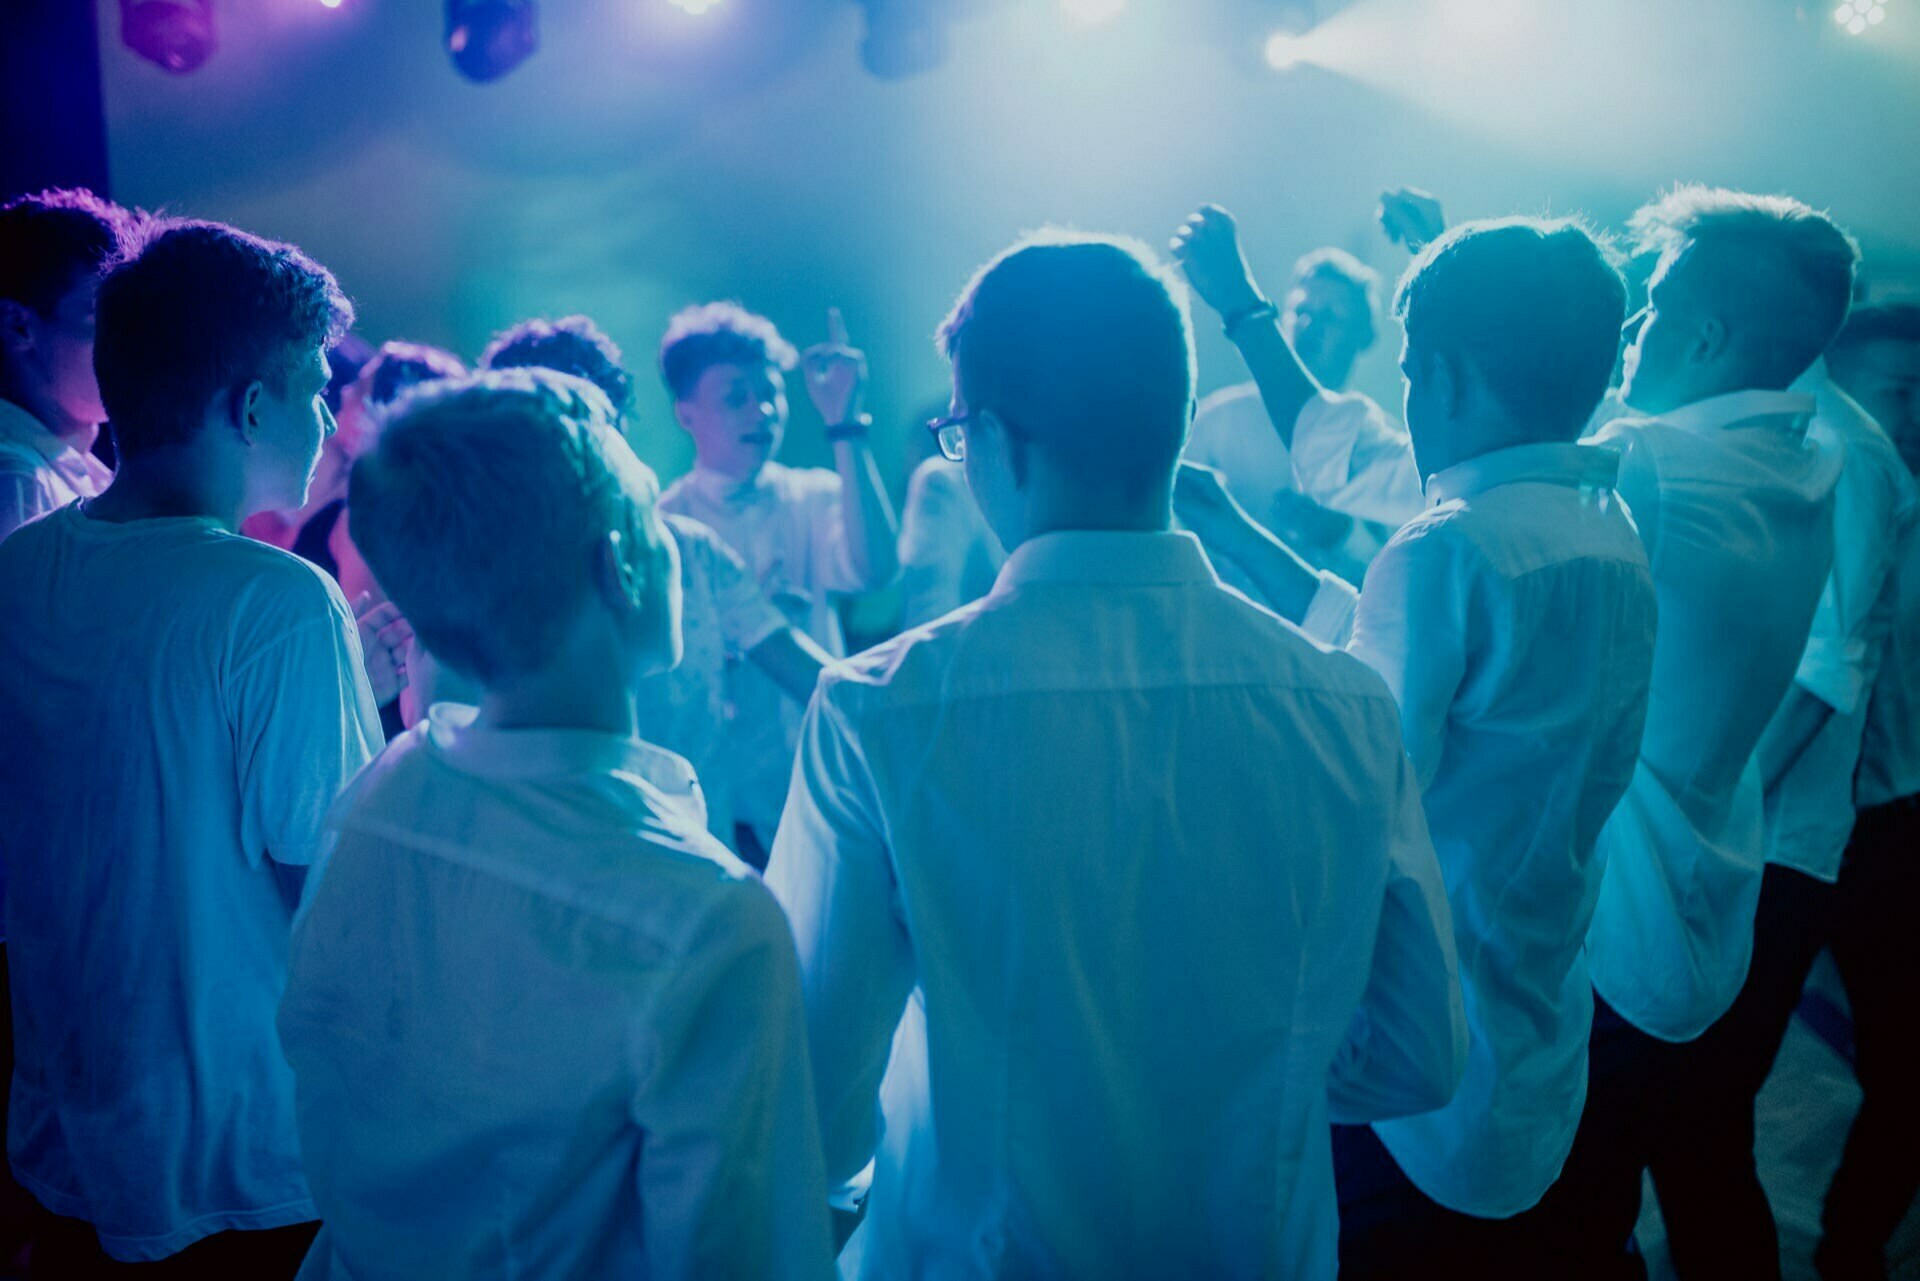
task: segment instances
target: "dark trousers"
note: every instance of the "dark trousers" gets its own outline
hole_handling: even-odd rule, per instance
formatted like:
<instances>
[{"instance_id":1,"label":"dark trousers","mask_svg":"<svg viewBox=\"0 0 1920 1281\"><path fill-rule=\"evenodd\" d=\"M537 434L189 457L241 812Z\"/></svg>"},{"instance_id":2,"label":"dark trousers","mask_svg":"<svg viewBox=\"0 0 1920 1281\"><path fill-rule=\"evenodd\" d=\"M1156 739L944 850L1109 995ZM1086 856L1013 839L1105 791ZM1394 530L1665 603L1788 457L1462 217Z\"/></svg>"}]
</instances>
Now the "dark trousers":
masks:
<instances>
[{"instance_id":1,"label":"dark trousers","mask_svg":"<svg viewBox=\"0 0 1920 1281\"><path fill-rule=\"evenodd\" d=\"M1647 1272L1633 1239L1641 1202L1642 1175L1650 1171L1663 1213L1698 1223L1718 1218L1713 1206L1719 1190L1701 1178L1691 1117L1717 1088L1703 1060L1700 1041L1673 1043L1650 1036L1629 1023L1597 996L1589 1053L1589 1092L1575 1142L1562 1174L1535 1211L1559 1253L1553 1275L1597 1281L1643 1281ZM1713 1243L1714 1255L1704 1263L1683 1245L1675 1251L1675 1269L1684 1280L1738 1277L1746 1281L1763 1281L1780 1276L1777 1249L1768 1241L1730 1235Z\"/></svg>"},{"instance_id":2,"label":"dark trousers","mask_svg":"<svg viewBox=\"0 0 1920 1281\"><path fill-rule=\"evenodd\" d=\"M1860 812L1841 873L1830 945L1844 984L1853 1019L1855 1069L1863 1100L1826 1200L1823 1218L1824 1239L1817 1260L1827 1281L1874 1281L1885 1276L1884 1248L1920 1190L1920 936L1920 794Z\"/></svg>"},{"instance_id":3,"label":"dark trousers","mask_svg":"<svg viewBox=\"0 0 1920 1281\"><path fill-rule=\"evenodd\" d=\"M249 1281L288 1281L296 1275L320 1225L313 1222L260 1231L229 1231L208 1236L167 1259L139 1264L118 1262L103 1252L91 1225L69 1218L53 1218L42 1230L34 1251L30 1281L89 1281L93 1278L127 1277L128 1281L214 1281L221 1278L245 1278Z\"/></svg>"},{"instance_id":4,"label":"dark trousers","mask_svg":"<svg viewBox=\"0 0 1920 1281\"><path fill-rule=\"evenodd\" d=\"M1339 1203L1339 1274L1343 1281L1416 1277L1472 1277L1479 1281L1534 1281L1557 1274L1556 1257L1535 1210L1507 1219L1486 1219L1453 1211L1428 1198L1404 1173L1370 1126L1335 1126L1332 1134L1334 1170Z\"/></svg>"}]
</instances>

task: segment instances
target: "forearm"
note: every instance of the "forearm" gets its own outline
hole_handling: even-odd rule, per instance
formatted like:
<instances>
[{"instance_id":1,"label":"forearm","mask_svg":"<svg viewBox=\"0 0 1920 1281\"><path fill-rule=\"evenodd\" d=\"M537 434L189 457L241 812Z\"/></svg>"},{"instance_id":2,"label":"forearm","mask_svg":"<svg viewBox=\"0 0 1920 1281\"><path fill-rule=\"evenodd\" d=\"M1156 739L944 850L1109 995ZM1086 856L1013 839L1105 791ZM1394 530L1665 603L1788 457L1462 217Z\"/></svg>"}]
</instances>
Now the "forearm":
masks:
<instances>
[{"instance_id":1,"label":"forearm","mask_svg":"<svg viewBox=\"0 0 1920 1281\"><path fill-rule=\"evenodd\" d=\"M1296 625L1304 620L1320 583L1319 574L1286 543L1248 517L1225 517L1213 532L1215 544L1243 570L1270 609Z\"/></svg>"},{"instance_id":2,"label":"forearm","mask_svg":"<svg viewBox=\"0 0 1920 1281\"><path fill-rule=\"evenodd\" d=\"M1270 420L1282 443L1291 449L1295 424L1308 401L1321 390L1318 384L1300 361L1283 334L1276 318L1249 321L1236 327L1230 335L1252 376Z\"/></svg>"},{"instance_id":3,"label":"forearm","mask_svg":"<svg viewBox=\"0 0 1920 1281\"><path fill-rule=\"evenodd\" d=\"M835 467L843 485L843 515L849 555L854 573L868 591L884 587L892 581L898 571L897 548L898 527L869 442L862 437L834 443Z\"/></svg>"}]
</instances>

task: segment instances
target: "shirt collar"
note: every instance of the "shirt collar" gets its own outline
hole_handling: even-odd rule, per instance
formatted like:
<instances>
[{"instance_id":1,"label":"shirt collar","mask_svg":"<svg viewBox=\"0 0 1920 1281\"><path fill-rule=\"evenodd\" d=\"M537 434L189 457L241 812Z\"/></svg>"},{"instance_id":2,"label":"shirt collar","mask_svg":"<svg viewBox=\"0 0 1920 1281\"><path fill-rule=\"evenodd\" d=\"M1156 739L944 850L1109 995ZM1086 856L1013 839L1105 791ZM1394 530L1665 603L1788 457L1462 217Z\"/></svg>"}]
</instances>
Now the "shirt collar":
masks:
<instances>
[{"instance_id":1,"label":"shirt collar","mask_svg":"<svg viewBox=\"0 0 1920 1281\"><path fill-rule=\"evenodd\" d=\"M105 466L94 459L75 450L51 432L31 413L15 403L0 398L0 439L8 439L29 447L53 466L68 474L78 473L96 481L110 476Z\"/></svg>"},{"instance_id":2,"label":"shirt collar","mask_svg":"<svg viewBox=\"0 0 1920 1281\"><path fill-rule=\"evenodd\" d=\"M769 461L752 480L745 481L696 465L689 475L689 484L702 499L714 505L724 507L745 505L759 496L770 484L769 472L775 465Z\"/></svg>"},{"instance_id":3,"label":"shirt collar","mask_svg":"<svg viewBox=\"0 0 1920 1281\"><path fill-rule=\"evenodd\" d=\"M1050 532L1025 541L1010 555L997 576L992 595L1000 596L1026 583L1051 582L1142 586L1218 582L1217 578L1196 537L1185 531L1145 532L1075 530Z\"/></svg>"},{"instance_id":4,"label":"shirt collar","mask_svg":"<svg viewBox=\"0 0 1920 1281\"><path fill-rule=\"evenodd\" d=\"M1700 400L1654 417L1667 425L1702 434L1736 426L1772 426L1786 429L1797 435L1803 434L1816 406L1815 397L1804 392L1751 389L1729 393Z\"/></svg>"},{"instance_id":5,"label":"shirt collar","mask_svg":"<svg viewBox=\"0 0 1920 1281\"><path fill-rule=\"evenodd\" d=\"M1464 461L1430 476L1425 487L1429 506L1474 497L1498 486L1521 483L1544 483L1594 490L1611 489L1617 481L1620 457L1617 451L1573 443L1535 443L1495 450Z\"/></svg>"},{"instance_id":6,"label":"shirt collar","mask_svg":"<svg viewBox=\"0 0 1920 1281\"><path fill-rule=\"evenodd\" d=\"M669 798L684 799L696 795L697 784L692 766L679 756L631 737L583 729L493 729L476 726L477 707L439 702L428 710L428 738L437 752L459 770L482 777L522 779L619 773L635 775Z\"/></svg>"}]
</instances>

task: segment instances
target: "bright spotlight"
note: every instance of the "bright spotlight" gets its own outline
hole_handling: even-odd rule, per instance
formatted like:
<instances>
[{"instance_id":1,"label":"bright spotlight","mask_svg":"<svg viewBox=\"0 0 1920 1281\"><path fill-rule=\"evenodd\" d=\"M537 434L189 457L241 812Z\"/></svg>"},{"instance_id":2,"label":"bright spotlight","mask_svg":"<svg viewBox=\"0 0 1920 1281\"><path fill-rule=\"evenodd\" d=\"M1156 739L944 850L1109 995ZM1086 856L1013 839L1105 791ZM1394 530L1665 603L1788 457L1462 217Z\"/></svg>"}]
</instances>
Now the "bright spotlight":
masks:
<instances>
[{"instance_id":1,"label":"bright spotlight","mask_svg":"<svg viewBox=\"0 0 1920 1281\"><path fill-rule=\"evenodd\" d=\"M1885 0L1844 0L1834 12L1835 21L1850 34L1857 36L1865 33L1869 27L1884 23L1886 16Z\"/></svg>"},{"instance_id":2,"label":"bright spotlight","mask_svg":"<svg viewBox=\"0 0 1920 1281\"><path fill-rule=\"evenodd\" d=\"M940 65L946 57L948 41L946 0L856 0L865 11L865 33L861 48L862 61L869 73L881 79L894 80L926 72Z\"/></svg>"},{"instance_id":3,"label":"bright spotlight","mask_svg":"<svg viewBox=\"0 0 1920 1281\"><path fill-rule=\"evenodd\" d=\"M319 0L322 6L331 9L338 9L344 0Z\"/></svg>"},{"instance_id":4,"label":"bright spotlight","mask_svg":"<svg viewBox=\"0 0 1920 1281\"><path fill-rule=\"evenodd\" d=\"M1061 0L1061 8L1068 17L1079 24L1090 26L1103 25L1119 17L1126 10L1127 0Z\"/></svg>"},{"instance_id":5,"label":"bright spotlight","mask_svg":"<svg viewBox=\"0 0 1920 1281\"><path fill-rule=\"evenodd\" d=\"M699 16L709 13L721 4L723 0L669 0L675 7L690 15Z\"/></svg>"},{"instance_id":6,"label":"bright spotlight","mask_svg":"<svg viewBox=\"0 0 1920 1281\"><path fill-rule=\"evenodd\" d=\"M1305 60L1306 44L1304 37L1289 31L1279 31L1272 34L1267 40L1264 47L1264 57L1268 66L1277 71L1291 70Z\"/></svg>"},{"instance_id":7,"label":"bright spotlight","mask_svg":"<svg viewBox=\"0 0 1920 1281\"><path fill-rule=\"evenodd\" d=\"M446 46L456 67L466 78L483 83L501 77L525 61L538 47L538 8L536 0L446 0Z\"/></svg>"}]
</instances>

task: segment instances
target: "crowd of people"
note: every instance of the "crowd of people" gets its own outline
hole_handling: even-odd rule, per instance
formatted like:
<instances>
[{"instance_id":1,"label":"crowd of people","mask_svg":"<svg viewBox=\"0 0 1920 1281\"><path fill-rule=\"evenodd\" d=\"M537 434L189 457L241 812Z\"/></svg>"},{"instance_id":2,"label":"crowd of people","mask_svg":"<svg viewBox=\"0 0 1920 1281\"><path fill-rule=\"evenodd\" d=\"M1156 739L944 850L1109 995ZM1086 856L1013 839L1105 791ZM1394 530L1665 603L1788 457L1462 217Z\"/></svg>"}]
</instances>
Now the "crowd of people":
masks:
<instances>
[{"instance_id":1,"label":"crowd of people","mask_svg":"<svg viewBox=\"0 0 1920 1281\"><path fill-rule=\"evenodd\" d=\"M1379 220L1413 254L1394 292L1405 416L1344 385L1382 328L1378 274L1339 250L1308 253L1277 301L1258 284L1227 211L1204 205L1173 234L1170 261L1126 237L1039 232L980 267L937 330L953 384L897 523L872 446L867 364L838 315L806 352L736 303L688 307L663 334L657 367L697 462L665 489L627 443L635 373L588 317L526 320L465 361L421 342L359 344L340 284L301 250L216 223L146 216L77 190L20 197L0 208L0 985L7 992L5 1248L30 1277L828 1277L1355 1277L1644 1277L1633 1233L1650 1172L1682 1279L1780 1276L1778 1235L1754 1165L1754 1108L1817 954L1830 948L1847 992L1864 1101L1828 1198L1816 1264L1827 1281L1885 1278L1885 1247L1920 1186L1920 955L1906 936L1920 887L1920 304L1857 299L1858 246L1831 217L1791 198L1685 185L1652 199L1624 229L1645 277L1581 220L1516 217L1452 225L1424 192L1389 192ZM1223 325L1251 380L1197 404L1191 295ZM826 426L832 469L779 464L792 373ZM847 657L840 603L898 582L899 634Z\"/></svg>"}]
</instances>

